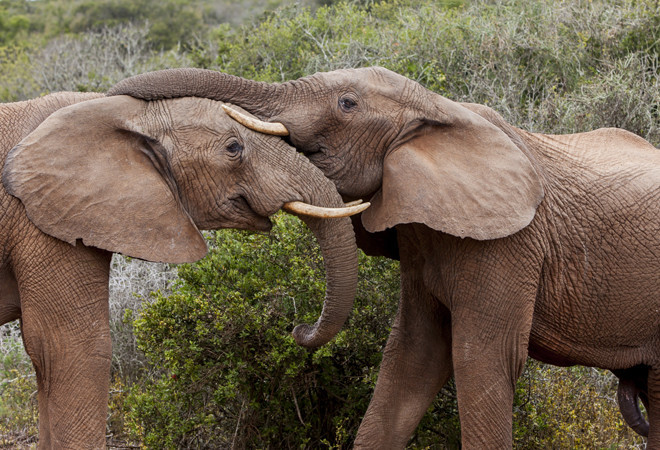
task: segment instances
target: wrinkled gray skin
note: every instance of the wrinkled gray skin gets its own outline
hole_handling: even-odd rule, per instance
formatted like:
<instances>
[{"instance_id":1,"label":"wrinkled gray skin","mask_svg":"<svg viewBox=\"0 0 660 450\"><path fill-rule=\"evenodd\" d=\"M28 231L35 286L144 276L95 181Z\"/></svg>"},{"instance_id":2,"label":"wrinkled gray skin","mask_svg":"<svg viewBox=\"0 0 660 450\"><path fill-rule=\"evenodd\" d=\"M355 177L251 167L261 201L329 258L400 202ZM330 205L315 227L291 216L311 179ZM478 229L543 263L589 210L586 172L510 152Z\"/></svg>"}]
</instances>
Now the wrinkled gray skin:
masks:
<instances>
[{"instance_id":1,"label":"wrinkled gray skin","mask_svg":"<svg viewBox=\"0 0 660 450\"><path fill-rule=\"evenodd\" d=\"M25 102L0 105L0 155L4 165L0 200L0 325L20 318L25 347L36 369L39 410L39 448L104 448L111 352L108 316L108 274L112 251L148 260L174 263L196 261L208 251L199 229L238 228L256 230L270 230L269 217L286 202L301 201L320 206L335 207L344 205L332 182L280 138L250 131L224 115L219 102L192 98L147 102L126 96L100 97L96 94L60 93ZM325 258L327 277L327 303L318 326L308 327L299 342L310 347L323 344L334 336L351 309L357 281L357 251L350 219L303 218L317 236Z\"/></svg>"},{"instance_id":2,"label":"wrinkled gray skin","mask_svg":"<svg viewBox=\"0 0 660 450\"><path fill-rule=\"evenodd\" d=\"M528 355L545 362L563 366L578 364L612 369L621 379L619 397L624 418L639 432L649 434L648 448L660 448L660 205L660 152L643 139L621 130L605 129L582 134L557 136L529 133L509 125L496 112L482 105L456 103L429 91L412 81L380 67L322 73L281 84L258 83L216 72L191 69L156 72L124 80L109 93L155 98L195 95L233 102L266 121L281 122L290 130L289 140L333 181L345 199L370 198L373 204L355 223L359 246L370 254L384 255L401 260L401 298L398 314L385 350L375 393L355 439L356 448L403 448L435 395L453 374L456 383L464 449L511 448L513 390ZM638 397L650 406L650 430L638 410Z\"/></svg>"}]
</instances>

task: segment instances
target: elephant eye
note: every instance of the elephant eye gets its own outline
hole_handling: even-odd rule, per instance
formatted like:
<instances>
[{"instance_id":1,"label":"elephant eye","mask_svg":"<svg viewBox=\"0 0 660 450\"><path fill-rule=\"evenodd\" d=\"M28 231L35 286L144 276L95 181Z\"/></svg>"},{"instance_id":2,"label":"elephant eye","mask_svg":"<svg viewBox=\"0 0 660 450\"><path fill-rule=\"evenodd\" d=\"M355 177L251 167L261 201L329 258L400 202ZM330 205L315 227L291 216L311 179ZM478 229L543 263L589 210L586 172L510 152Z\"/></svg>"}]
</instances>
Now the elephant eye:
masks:
<instances>
[{"instance_id":1,"label":"elephant eye","mask_svg":"<svg viewBox=\"0 0 660 450\"><path fill-rule=\"evenodd\" d=\"M233 156L239 155L243 150L243 146L237 141L233 140L227 144L226 148L228 153Z\"/></svg>"},{"instance_id":2,"label":"elephant eye","mask_svg":"<svg viewBox=\"0 0 660 450\"><path fill-rule=\"evenodd\" d=\"M342 110L346 112L350 111L356 107L357 106L357 102L353 99L348 97L341 97L339 100L339 105Z\"/></svg>"}]
</instances>

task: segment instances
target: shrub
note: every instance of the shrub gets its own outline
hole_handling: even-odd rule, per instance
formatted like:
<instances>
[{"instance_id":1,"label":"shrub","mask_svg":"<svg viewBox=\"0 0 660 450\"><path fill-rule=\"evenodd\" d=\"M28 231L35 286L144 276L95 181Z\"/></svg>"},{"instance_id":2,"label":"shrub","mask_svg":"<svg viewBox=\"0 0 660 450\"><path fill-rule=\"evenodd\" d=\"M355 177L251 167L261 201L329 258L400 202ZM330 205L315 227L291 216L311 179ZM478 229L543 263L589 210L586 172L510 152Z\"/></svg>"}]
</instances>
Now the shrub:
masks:
<instances>
[{"instance_id":1,"label":"shrub","mask_svg":"<svg viewBox=\"0 0 660 450\"><path fill-rule=\"evenodd\" d=\"M617 383L616 377L609 371L578 366L566 368L552 366L529 360L525 372L518 383L514 408L514 439L517 448L524 449L553 448L645 448L645 439L638 435L624 423L615 399Z\"/></svg>"},{"instance_id":2,"label":"shrub","mask_svg":"<svg viewBox=\"0 0 660 450\"><path fill-rule=\"evenodd\" d=\"M46 92L51 92L71 90L78 91L103 91L119 80L138 73L170 67L182 66L190 63L183 53L171 52L157 52L150 46L147 38L153 27L148 25L121 24L113 27L107 27L75 36L66 35L52 40L33 57L38 61L33 70L37 84Z\"/></svg>"},{"instance_id":3,"label":"shrub","mask_svg":"<svg viewBox=\"0 0 660 450\"><path fill-rule=\"evenodd\" d=\"M169 264L152 263L115 254L112 261L110 276L109 293L110 328L113 346L112 367L112 374L123 382L133 381L146 363L144 356L138 348L132 326L132 317L136 316L143 302L149 302L152 297L151 292L166 295L170 293L170 285L176 277L176 269Z\"/></svg>"},{"instance_id":4,"label":"shrub","mask_svg":"<svg viewBox=\"0 0 660 450\"><path fill-rule=\"evenodd\" d=\"M180 267L179 274L181 281L171 296L157 295L156 300L145 307L134 324L139 344L157 371L133 388L127 407L133 430L147 446L175 448L190 447L288 448L302 446L315 449L322 445L346 445L353 437L370 397L380 356L396 306L398 283L397 263L383 259L362 257L358 293L354 310L349 322L331 343L312 353L296 345L290 333L295 323L313 323L319 314L325 285L322 261L310 232L295 217L283 215L278 218L270 235L228 231L217 232L211 236L212 249L208 257L196 264Z\"/></svg>"},{"instance_id":5,"label":"shrub","mask_svg":"<svg viewBox=\"0 0 660 450\"><path fill-rule=\"evenodd\" d=\"M20 335L20 331L17 321L0 327L0 448L12 445L26 445L36 442L38 410L36 396L36 380L31 362L25 353Z\"/></svg>"},{"instance_id":6,"label":"shrub","mask_svg":"<svg viewBox=\"0 0 660 450\"><path fill-rule=\"evenodd\" d=\"M33 77L32 69L30 60L34 50L29 44L22 44L20 45L14 45L0 46L0 102L10 102L24 100L40 91Z\"/></svg>"}]
</instances>

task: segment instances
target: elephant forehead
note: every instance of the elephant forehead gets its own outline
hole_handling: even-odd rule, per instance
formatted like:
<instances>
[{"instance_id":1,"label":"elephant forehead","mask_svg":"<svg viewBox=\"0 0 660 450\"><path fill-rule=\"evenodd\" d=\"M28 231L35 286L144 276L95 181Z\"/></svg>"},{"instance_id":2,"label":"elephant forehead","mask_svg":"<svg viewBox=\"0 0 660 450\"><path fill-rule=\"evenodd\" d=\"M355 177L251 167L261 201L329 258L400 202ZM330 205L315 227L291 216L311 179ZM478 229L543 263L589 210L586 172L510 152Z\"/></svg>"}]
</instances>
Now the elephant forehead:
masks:
<instances>
[{"instance_id":1,"label":"elephant forehead","mask_svg":"<svg viewBox=\"0 0 660 450\"><path fill-rule=\"evenodd\" d=\"M233 122L226 114L221 106L222 102L209 99L194 97L183 97L179 98L169 99L156 102L152 102L155 108L159 108L159 103L163 105L168 111L173 124L206 128L218 131L223 131L229 129Z\"/></svg>"},{"instance_id":2,"label":"elephant forehead","mask_svg":"<svg viewBox=\"0 0 660 450\"><path fill-rule=\"evenodd\" d=\"M341 69L328 72L320 72L312 77L323 77L327 82L341 84L346 84L347 82L358 83L362 82L373 83L384 80L400 82L407 79L403 76L383 67L373 66L375 67L357 68Z\"/></svg>"},{"instance_id":3,"label":"elephant forehead","mask_svg":"<svg viewBox=\"0 0 660 450\"><path fill-rule=\"evenodd\" d=\"M380 98L390 99L397 103L406 102L411 92L415 91L416 83L409 79L401 75L381 67L368 67L370 68L347 69L337 70L332 72L317 74L322 80L331 93L339 94L353 90L365 100L376 101Z\"/></svg>"}]
</instances>

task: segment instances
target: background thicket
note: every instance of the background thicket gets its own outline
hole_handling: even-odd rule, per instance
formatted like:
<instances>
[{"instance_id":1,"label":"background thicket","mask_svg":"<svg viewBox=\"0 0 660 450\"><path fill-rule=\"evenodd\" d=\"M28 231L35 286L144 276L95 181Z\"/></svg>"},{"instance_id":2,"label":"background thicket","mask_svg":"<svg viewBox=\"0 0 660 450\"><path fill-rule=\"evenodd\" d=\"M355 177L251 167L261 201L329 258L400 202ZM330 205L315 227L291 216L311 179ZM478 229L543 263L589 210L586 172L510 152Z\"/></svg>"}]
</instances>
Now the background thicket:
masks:
<instances>
[{"instance_id":1,"label":"background thicket","mask_svg":"<svg viewBox=\"0 0 660 450\"><path fill-rule=\"evenodd\" d=\"M451 99L490 105L516 126L535 132L570 133L608 126L623 127L660 146L660 7L657 0L497 0L302 2L267 0L224 1L152 0L48 1L0 0L0 101L17 101L60 90L102 91L124 77L159 68L190 66L209 68L264 81L282 81L324 70L375 65L388 67ZM112 280L113 385L107 431L109 445L131 444L154 448L341 448L350 446L376 379L380 354L397 308L398 266L392 261L361 256L359 293L351 319L334 342L311 354L295 345L288 333L295 324L316 320L324 290L322 263L312 236L296 219L282 214L270 235L228 231L207 234L211 254L199 263L177 268L115 257ZM644 442L622 424L615 401L616 381L610 373L590 368L555 368L530 361L518 385L514 407L516 448L641 448ZM0 328L0 446L32 445L36 434L35 383L16 322ZM447 386L432 405L411 442L410 448L457 448L460 433L452 385Z\"/></svg>"}]
</instances>

